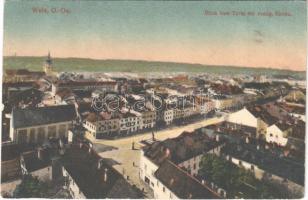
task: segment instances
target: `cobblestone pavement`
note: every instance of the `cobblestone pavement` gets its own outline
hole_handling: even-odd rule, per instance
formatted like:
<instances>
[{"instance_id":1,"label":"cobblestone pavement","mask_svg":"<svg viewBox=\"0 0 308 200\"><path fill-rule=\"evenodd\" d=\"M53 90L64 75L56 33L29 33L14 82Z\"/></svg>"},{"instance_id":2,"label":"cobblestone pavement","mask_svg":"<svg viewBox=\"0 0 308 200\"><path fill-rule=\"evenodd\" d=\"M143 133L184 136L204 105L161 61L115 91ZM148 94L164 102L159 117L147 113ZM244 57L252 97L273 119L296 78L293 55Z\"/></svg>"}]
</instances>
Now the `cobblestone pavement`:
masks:
<instances>
[{"instance_id":1,"label":"cobblestone pavement","mask_svg":"<svg viewBox=\"0 0 308 200\"><path fill-rule=\"evenodd\" d=\"M136 185L140 189L145 191L146 198L153 198L153 192L139 177L139 163L141 152L140 148L141 146L140 141L145 140L152 140L152 133L150 132L141 135L137 135L121 139L113 140L105 140L101 139L97 140L93 139L90 135L86 135L87 138L92 141L94 145L98 150L100 145L105 146L110 146L115 147L107 150L98 151L99 155L105 158L111 159L115 161L113 167L121 173L131 183ZM192 131L198 128L217 123L223 121L223 118L211 118L184 126L174 127L167 129L162 130L155 132L155 138L158 140L164 140L168 138L173 138L178 136L184 131ZM132 145L133 141L135 144L135 148L138 150L132 150Z\"/></svg>"}]
</instances>

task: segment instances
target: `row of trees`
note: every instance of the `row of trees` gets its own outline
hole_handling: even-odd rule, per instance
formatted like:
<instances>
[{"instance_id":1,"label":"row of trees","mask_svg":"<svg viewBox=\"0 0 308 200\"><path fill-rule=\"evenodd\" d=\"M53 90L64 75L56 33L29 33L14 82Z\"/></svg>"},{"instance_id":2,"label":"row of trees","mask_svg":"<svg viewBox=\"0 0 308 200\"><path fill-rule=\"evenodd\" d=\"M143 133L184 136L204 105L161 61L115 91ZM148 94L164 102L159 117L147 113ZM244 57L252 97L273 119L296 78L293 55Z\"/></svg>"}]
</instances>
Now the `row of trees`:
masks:
<instances>
[{"instance_id":1,"label":"row of trees","mask_svg":"<svg viewBox=\"0 0 308 200\"><path fill-rule=\"evenodd\" d=\"M209 181L214 183L218 186L226 190L229 198L288 198L288 194L287 191L284 191L279 187L265 181L256 179L252 172L239 167L223 158L213 154L206 154L202 159L200 166L199 174L204 180Z\"/></svg>"}]
</instances>

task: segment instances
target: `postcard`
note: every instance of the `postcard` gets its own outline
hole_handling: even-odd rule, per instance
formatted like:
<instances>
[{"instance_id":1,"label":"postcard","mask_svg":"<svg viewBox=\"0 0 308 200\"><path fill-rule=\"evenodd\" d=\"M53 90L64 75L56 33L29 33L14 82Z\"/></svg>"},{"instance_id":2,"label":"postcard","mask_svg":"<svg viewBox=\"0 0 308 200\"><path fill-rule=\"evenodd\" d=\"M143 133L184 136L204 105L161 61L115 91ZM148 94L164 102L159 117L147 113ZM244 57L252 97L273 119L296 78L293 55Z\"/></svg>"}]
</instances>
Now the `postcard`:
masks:
<instances>
[{"instance_id":1,"label":"postcard","mask_svg":"<svg viewBox=\"0 0 308 200\"><path fill-rule=\"evenodd\" d=\"M293 199L304 198L305 182L307 29L307 7L305 1L135 1L18 0L11 1L3 2L3 36L2 91L1 198L88 199Z\"/></svg>"}]
</instances>

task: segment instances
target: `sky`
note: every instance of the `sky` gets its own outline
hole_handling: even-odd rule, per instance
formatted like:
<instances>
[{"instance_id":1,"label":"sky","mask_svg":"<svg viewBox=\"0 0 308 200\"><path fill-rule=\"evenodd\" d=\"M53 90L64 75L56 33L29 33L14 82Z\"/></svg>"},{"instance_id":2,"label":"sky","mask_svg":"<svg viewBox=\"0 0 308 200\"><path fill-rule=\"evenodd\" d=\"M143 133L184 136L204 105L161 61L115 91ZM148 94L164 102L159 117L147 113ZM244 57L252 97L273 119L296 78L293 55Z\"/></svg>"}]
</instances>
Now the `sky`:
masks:
<instances>
[{"instance_id":1,"label":"sky","mask_svg":"<svg viewBox=\"0 0 308 200\"><path fill-rule=\"evenodd\" d=\"M266 67L296 70L306 70L307 43L306 22L306 7L305 2L297 1L277 1L273 2L265 1L242 1L232 2L224 1L166 2L144 1L135 2L121 1L112 2L88 1L6 1L4 9L4 55L33 56L45 56L49 50L53 57L77 57L101 59L125 59L182 62L215 65L226 65L252 67ZM283 12L292 16L264 16L257 13L268 13ZM43 8L49 13L35 13L32 9ZM246 16L235 16L233 11L237 12L244 12ZM220 12L230 12L229 16L218 15ZM248 11L255 14L255 16L247 16ZM217 15L212 15L215 11Z\"/></svg>"}]
</instances>

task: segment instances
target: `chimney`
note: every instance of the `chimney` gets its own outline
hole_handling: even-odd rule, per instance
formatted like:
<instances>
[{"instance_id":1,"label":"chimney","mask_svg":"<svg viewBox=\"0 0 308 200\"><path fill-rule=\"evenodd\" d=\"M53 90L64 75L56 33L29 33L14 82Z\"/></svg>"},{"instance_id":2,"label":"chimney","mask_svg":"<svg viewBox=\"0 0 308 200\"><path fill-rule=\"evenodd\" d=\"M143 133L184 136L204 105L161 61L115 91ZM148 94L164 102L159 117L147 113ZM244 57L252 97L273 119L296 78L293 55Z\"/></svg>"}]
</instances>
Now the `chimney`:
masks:
<instances>
[{"instance_id":1,"label":"chimney","mask_svg":"<svg viewBox=\"0 0 308 200\"><path fill-rule=\"evenodd\" d=\"M217 133L216 138L216 142L219 142L220 141L220 137Z\"/></svg>"},{"instance_id":2,"label":"chimney","mask_svg":"<svg viewBox=\"0 0 308 200\"><path fill-rule=\"evenodd\" d=\"M102 159L99 159L98 161L97 168L98 170L101 169L102 163Z\"/></svg>"},{"instance_id":3,"label":"chimney","mask_svg":"<svg viewBox=\"0 0 308 200\"><path fill-rule=\"evenodd\" d=\"M63 141L60 139L59 140L59 147L62 148L64 147Z\"/></svg>"},{"instance_id":4,"label":"chimney","mask_svg":"<svg viewBox=\"0 0 308 200\"><path fill-rule=\"evenodd\" d=\"M172 177L170 180L170 186L172 186L174 182L174 179Z\"/></svg>"},{"instance_id":5,"label":"chimney","mask_svg":"<svg viewBox=\"0 0 308 200\"><path fill-rule=\"evenodd\" d=\"M104 182L107 182L108 178L108 169L106 167L104 170Z\"/></svg>"},{"instance_id":6,"label":"chimney","mask_svg":"<svg viewBox=\"0 0 308 200\"><path fill-rule=\"evenodd\" d=\"M89 146L89 150L88 150L90 154L93 146L90 142Z\"/></svg>"},{"instance_id":7,"label":"chimney","mask_svg":"<svg viewBox=\"0 0 308 200\"><path fill-rule=\"evenodd\" d=\"M169 157L170 153L170 152L169 148L166 148L165 152L165 156L166 158Z\"/></svg>"},{"instance_id":8,"label":"chimney","mask_svg":"<svg viewBox=\"0 0 308 200\"><path fill-rule=\"evenodd\" d=\"M42 148L39 147L37 150L37 155L38 159L42 160L43 158L42 152Z\"/></svg>"},{"instance_id":9,"label":"chimney","mask_svg":"<svg viewBox=\"0 0 308 200\"><path fill-rule=\"evenodd\" d=\"M290 151L289 149L285 149L284 152L284 156L287 157L289 155Z\"/></svg>"}]
</instances>

